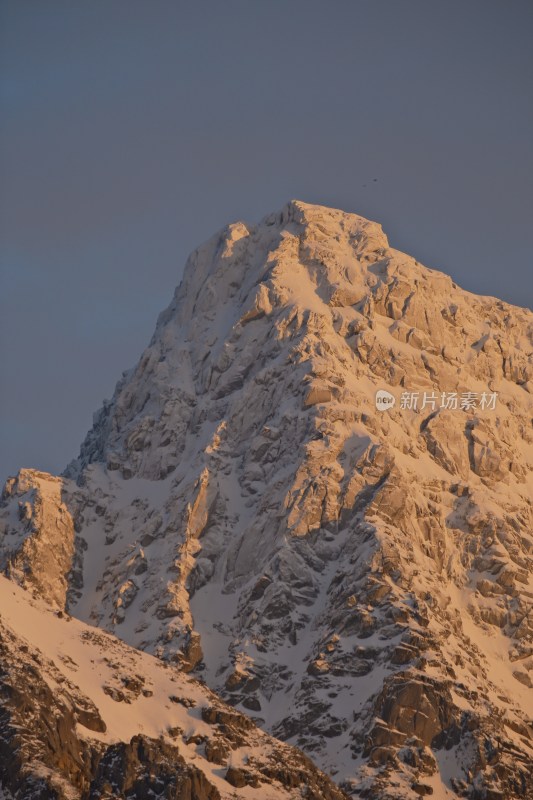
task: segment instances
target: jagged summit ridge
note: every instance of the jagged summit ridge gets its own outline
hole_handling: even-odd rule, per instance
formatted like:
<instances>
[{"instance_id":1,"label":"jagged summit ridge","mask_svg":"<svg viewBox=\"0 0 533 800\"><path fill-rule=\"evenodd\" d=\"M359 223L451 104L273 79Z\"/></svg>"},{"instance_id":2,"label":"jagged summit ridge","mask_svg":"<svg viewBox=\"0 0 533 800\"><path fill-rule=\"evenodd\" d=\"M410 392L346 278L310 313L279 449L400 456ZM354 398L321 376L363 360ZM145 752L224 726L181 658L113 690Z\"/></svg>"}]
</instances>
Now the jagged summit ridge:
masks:
<instances>
[{"instance_id":1,"label":"jagged summit ridge","mask_svg":"<svg viewBox=\"0 0 533 800\"><path fill-rule=\"evenodd\" d=\"M277 735L299 745L348 789L374 798L414 798L433 789L436 796L484 798L489 788L506 798L531 797L533 636L532 623L532 316L530 311L463 291L446 275L426 268L390 247L380 226L355 215L293 201L257 225L233 224L191 254L182 282L136 367L123 375L112 400L105 404L62 485L61 503L71 519L72 558L67 582L70 613L203 677L210 686ZM36 499L47 494L38 474L31 490L20 480L5 487L3 552L14 579L34 587L39 565L40 516L30 512ZM497 395L494 408L440 408L440 397L454 394ZM435 395L435 406L402 407L401 394ZM388 390L398 401L387 413L375 408L376 390ZM19 505L30 504L24 518L18 521ZM56 495L48 507L63 513Z\"/></svg>"}]
</instances>

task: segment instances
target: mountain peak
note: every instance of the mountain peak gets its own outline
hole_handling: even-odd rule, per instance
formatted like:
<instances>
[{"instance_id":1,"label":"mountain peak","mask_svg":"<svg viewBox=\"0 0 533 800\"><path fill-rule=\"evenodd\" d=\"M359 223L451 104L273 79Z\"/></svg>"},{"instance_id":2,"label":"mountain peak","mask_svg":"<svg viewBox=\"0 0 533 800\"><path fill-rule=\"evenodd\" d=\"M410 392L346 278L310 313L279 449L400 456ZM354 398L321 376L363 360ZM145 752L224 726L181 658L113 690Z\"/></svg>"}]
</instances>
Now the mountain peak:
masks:
<instances>
[{"instance_id":1,"label":"mountain peak","mask_svg":"<svg viewBox=\"0 0 533 800\"><path fill-rule=\"evenodd\" d=\"M182 283L175 293L177 297L190 298L192 292L209 293L216 282L216 290L226 294L239 284L239 299L244 300L243 291L252 283L265 282L276 265L276 276L284 270L293 272L299 263L315 273L318 266L334 280L339 270L362 255L369 259L371 253L388 251L389 245L380 225L355 214L292 200L279 211L268 215L256 226L240 221L229 224L192 253L187 262ZM347 280L354 280L356 274L352 271Z\"/></svg>"},{"instance_id":2,"label":"mountain peak","mask_svg":"<svg viewBox=\"0 0 533 800\"><path fill-rule=\"evenodd\" d=\"M308 203L298 199L290 199L280 211L269 214L261 221L266 224L283 226L292 223L305 226L310 226L314 224L345 228L357 229L358 226L374 226L381 231L381 225L355 213L317 204Z\"/></svg>"}]
</instances>

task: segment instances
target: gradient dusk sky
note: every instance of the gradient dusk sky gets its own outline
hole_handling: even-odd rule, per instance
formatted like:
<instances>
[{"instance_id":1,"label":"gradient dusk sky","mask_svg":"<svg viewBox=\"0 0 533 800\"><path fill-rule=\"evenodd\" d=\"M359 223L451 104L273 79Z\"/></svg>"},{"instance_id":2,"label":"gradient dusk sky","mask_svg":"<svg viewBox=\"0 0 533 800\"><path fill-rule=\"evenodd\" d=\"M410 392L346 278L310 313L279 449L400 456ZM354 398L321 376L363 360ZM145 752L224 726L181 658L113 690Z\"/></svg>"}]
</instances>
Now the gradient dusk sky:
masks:
<instances>
[{"instance_id":1,"label":"gradient dusk sky","mask_svg":"<svg viewBox=\"0 0 533 800\"><path fill-rule=\"evenodd\" d=\"M449 274L465 289L533 306L533 3L529 0L206 0L192 3L163 0L16 0L0 2L1 130L0 134L1 270L0 293L0 480L24 465L59 472L75 454L96 410L125 369L133 365L151 336L158 313L168 304L188 253L222 225L240 218L254 222L292 197L354 211L382 223L392 245Z\"/></svg>"}]
</instances>

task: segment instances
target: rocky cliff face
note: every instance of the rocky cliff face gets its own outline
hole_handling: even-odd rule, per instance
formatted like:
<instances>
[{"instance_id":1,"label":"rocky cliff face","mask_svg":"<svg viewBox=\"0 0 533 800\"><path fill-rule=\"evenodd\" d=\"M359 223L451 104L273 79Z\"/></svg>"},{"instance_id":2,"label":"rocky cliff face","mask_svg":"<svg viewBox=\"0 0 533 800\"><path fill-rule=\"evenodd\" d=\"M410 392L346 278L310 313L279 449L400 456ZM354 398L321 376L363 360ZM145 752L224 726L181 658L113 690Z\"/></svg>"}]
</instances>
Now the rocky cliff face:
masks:
<instances>
[{"instance_id":1,"label":"rocky cliff face","mask_svg":"<svg viewBox=\"0 0 533 800\"><path fill-rule=\"evenodd\" d=\"M465 292L445 276L390 248L381 227L358 216L294 201L256 226L231 225L192 254L172 303L161 316L149 347L96 416L79 456L60 480L25 470L4 489L0 565L12 577L78 617L207 681L208 685L275 735L298 745L354 796L381 798L450 797L533 798L533 571L532 498L533 313ZM396 403L377 409L376 393L385 391Z\"/></svg>"},{"instance_id":2,"label":"rocky cliff face","mask_svg":"<svg viewBox=\"0 0 533 800\"><path fill-rule=\"evenodd\" d=\"M62 499L64 482L61 478L33 470L22 469L17 476L7 481L2 494L2 505L7 511L0 512L4 526L0 558L0 570L23 586L46 598L50 605L61 609L65 608L68 586L68 574L71 569L74 553L74 528L71 515Z\"/></svg>"}]
</instances>

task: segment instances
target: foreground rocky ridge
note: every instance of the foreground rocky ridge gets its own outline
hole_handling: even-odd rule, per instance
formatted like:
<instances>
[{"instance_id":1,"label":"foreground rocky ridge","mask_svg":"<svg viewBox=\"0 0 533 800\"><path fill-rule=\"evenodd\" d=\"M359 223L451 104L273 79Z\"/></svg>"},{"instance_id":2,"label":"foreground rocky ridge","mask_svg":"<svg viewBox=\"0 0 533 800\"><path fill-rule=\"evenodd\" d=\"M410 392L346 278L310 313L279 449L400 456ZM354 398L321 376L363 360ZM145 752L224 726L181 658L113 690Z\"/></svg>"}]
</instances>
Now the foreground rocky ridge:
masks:
<instances>
[{"instance_id":1,"label":"foreground rocky ridge","mask_svg":"<svg viewBox=\"0 0 533 800\"><path fill-rule=\"evenodd\" d=\"M0 567L15 580L49 598L53 604L203 678L229 701L276 735L299 745L353 795L379 798L452 797L533 798L533 695L532 378L533 314L493 299L468 294L445 276L390 248L380 226L360 217L295 201L257 226L231 225L192 254L173 302L161 316L152 341L134 370L125 373L63 479L23 470L4 490ZM476 394L476 408L440 409L441 393ZM396 395L396 405L384 413L375 409L377 389ZM419 409L400 407L403 393L419 392ZM496 407L480 408L480 399L497 393ZM421 409L423 393L434 400Z\"/></svg>"},{"instance_id":2,"label":"foreground rocky ridge","mask_svg":"<svg viewBox=\"0 0 533 800\"><path fill-rule=\"evenodd\" d=\"M251 720L223 704L211 691L176 668L126 646L116 638L76 621L60 611L54 613L49 606L0 576L0 733L0 786L18 798L72 800L79 798L90 800L155 797L183 800L217 800L258 795L273 800L300 798L339 800L346 796L302 754L259 731Z\"/></svg>"}]
</instances>

